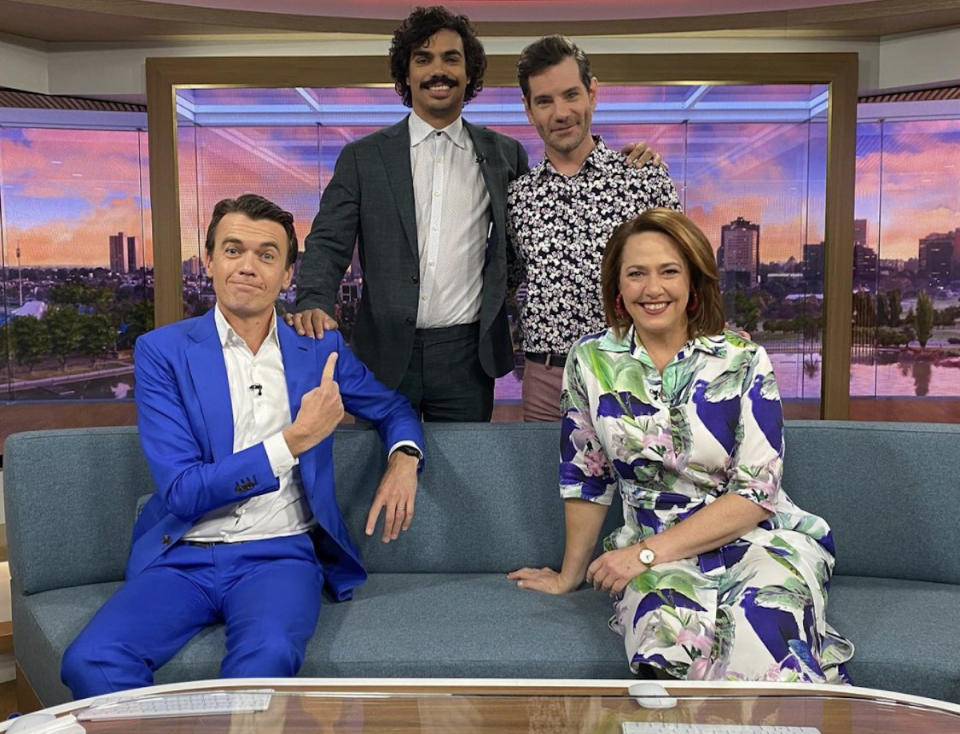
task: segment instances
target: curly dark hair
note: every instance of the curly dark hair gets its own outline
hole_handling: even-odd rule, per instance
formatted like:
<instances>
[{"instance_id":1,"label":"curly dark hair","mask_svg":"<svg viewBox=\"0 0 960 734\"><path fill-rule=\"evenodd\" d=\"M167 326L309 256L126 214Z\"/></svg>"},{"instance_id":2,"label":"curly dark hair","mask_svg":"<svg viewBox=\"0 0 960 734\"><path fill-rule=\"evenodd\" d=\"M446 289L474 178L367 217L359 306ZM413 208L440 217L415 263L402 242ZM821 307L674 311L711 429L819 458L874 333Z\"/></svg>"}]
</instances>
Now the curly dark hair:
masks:
<instances>
[{"instance_id":1,"label":"curly dark hair","mask_svg":"<svg viewBox=\"0 0 960 734\"><path fill-rule=\"evenodd\" d=\"M412 107L411 91L407 79L412 51L419 48L439 30L448 29L460 34L463 42L468 82L465 90L464 103L471 100L483 89L483 77L487 64L486 54L474 28L466 16L453 14L442 6L416 7L394 33L389 55L391 74L395 82L395 87L405 106Z\"/></svg>"}]
</instances>

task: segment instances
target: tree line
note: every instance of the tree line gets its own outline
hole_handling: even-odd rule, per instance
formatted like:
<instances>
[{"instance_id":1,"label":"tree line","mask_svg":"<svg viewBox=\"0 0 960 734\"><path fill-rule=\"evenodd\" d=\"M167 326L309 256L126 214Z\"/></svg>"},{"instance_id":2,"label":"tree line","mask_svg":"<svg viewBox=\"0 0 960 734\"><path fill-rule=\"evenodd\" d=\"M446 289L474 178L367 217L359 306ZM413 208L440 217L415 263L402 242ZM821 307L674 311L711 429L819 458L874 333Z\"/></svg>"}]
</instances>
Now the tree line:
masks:
<instances>
[{"instance_id":1,"label":"tree line","mask_svg":"<svg viewBox=\"0 0 960 734\"><path fill-rule=\"evenodd\" d=\"M139 335L153 328L153 301L148 299L118 301L114 289L105 286L68 282L53 286L49 291L47 309L40 318L29 316L17 316L0 326L0 361L12 360L31 371L38 364L49 358L56 359L61 369L65 369L67 360L72 357L87 357L93 365L100 359L119 350L131 348Z\"/></svg>"}]
</instances>

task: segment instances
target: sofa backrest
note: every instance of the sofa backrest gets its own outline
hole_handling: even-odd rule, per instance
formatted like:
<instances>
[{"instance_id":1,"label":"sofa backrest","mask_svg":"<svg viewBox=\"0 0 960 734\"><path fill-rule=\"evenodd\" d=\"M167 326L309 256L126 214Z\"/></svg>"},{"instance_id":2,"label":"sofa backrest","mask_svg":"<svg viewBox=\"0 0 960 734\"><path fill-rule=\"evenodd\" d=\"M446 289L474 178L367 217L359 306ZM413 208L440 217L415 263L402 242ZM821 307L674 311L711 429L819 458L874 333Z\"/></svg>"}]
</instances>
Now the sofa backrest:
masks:
<instances>
[{"instance_id":1,"label":"sofa backrest","mask_svg":"<svg viewBox=\"0 0 960 734\"><path fill-rule=\"evenodd\" d=\"M34 431L12 435L6 439L4 449L4 496L11 577L14 585L26 594L49 589L122 579L129 547L138 496L154 490L140 446L135 426Z\"/></svg>"},{"instance_id":2,"label":"sofa backrest","mask_svg":"<svg viewBox=\"0 0 960 734\"><path fill-rule=\"evenodd\" d=\"M360 547L365 564L371 571L396 573L411 572L480 573L504 572L524 566L558 566L562 558L564 541L563 504L558 491L559 424L426 424L426 464L417 493L414 522L397 542L381 543L379 531L369 538L363 535L367 514L384 465L383 450L375 434L369 431L341 431L336 440L336 481L338 500L351 534ZM606 516L609 531L623 522L619 500Z\"/></svg>"},{"instance_id":3,"label":"sofa backrest","mask_svg":"<svg viewBox=\"0 0 960 734\"><path fill-rule=\"evenodd\" d=\"M398 541L385 544L363 535L367 513L384 467L384 449L372 429L339 428L335 444L337 494L347 525L371 572L500 573L522 565L559 565L564 541L563 508L557 490L558 424L427 424L427 464L421 479L413 525ZM960 475L960 425L795 421L787 424L784 486L798 504L825 517L833 528L838 548L837 573L960 583L960 555L952 550L960 531L951 511ZM153 489L134 427L37 431L10 436L5 442L4 477L8 543L13 583L24 592L122 579L138 497ZM607 531L620 523L621 511L617 502L607 516Z\"/></svg>"},{"instance_id":4,"label":"sofa backrest","mask_svg":"<svg viewBox=\"0 0 960 734\"><path fill-rule=\"evenodd\" d=\"M960 497L960 425L945 424L826 421L792 421L787 423L783 486L798 505L825 518L832 527L837 548L837 565L834 573L921 580L946 583L960 583L960 524L953 512Z\"/></svg>"}]
</instances>

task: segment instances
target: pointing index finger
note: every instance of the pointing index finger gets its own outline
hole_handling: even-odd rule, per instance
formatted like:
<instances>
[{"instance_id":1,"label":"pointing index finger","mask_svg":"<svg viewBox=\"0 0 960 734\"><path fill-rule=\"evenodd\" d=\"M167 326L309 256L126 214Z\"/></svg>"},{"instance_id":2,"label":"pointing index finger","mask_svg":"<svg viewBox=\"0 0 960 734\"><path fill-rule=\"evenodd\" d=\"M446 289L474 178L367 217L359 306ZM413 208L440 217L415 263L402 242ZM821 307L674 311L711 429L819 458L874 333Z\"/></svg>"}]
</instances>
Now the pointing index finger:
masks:
<instances>
[{"instance_id":1,"label":"pointing index finger","mask_svg":"<svg viewBox=\"0 0 960 734\"><path fill-rule=\"evenodd\" d=\"M333 380L335 367L338 357L338 352L332 352L328 357L324 367L321 380L321 384L332 381Z\"/></svg>"}]
</instances>

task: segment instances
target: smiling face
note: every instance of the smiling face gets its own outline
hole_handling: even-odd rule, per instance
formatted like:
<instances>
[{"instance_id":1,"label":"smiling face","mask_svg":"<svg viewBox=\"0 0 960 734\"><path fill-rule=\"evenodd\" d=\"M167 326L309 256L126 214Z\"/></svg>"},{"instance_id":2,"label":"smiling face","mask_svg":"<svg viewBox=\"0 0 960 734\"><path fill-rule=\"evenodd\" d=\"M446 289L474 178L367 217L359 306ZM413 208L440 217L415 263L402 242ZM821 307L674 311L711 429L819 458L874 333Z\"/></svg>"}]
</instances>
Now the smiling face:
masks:
<instances>
[{"instance_id":1,"label":"smiling face","mask_svg":"<svg viewBox=\"0 0 960 734\"><path fill-rule=\"evenodd\" d=\"M690 270L681 251L669 237L661 232L648 231L630 235L623 247L619 278L619 289L626 309L641 340L647 337L683 344L687 339L687 316L686 309L690 296L691 287Z\"/></svg>"},{"instance_id":2,"label":"smiling face","mask_svg":"<svg viewBox=\"0 0 960 734\"><path fill-rule=\"evenodd\" d=\"M259 319L270 315L281 289L289 287L293 274L293 267L286 265L289 242L283 225L270 220L253 220L243 213L233 212L223 216L215 230L213 253L204 253L204 265L212 280L218 305L229 323L236 328L238 322Z\"/></svg>"},{"instance_id":3,"label":"smiling face","mask_svg":"<svg viewBox=\"0 0 960 734\"><path fill-rule=\"evenodd\" d=\"M417 115L435 127L442 128L453 122L461 113L468 81L463 41L458 33L449 29L441 29L434 34L421 46L411 52L407 79L410 89L412 106Z\"/></svg>"},{"instance_id":4,"label":"smiling face","mask_svg":"<svg viewBox=\"0 0 960 734\"><path fill-rule=\"evenodd\" d=\"M590 132L592 117L596 104L597 80L593 77L589 88L584 87L576 60L572 57L567 57L559 63L529 77L529 99L524 99L525 110L529 120L536 128L545 145L547 157L555 156L585 159L594 145Z\"/></svg>"}]
</instances>

